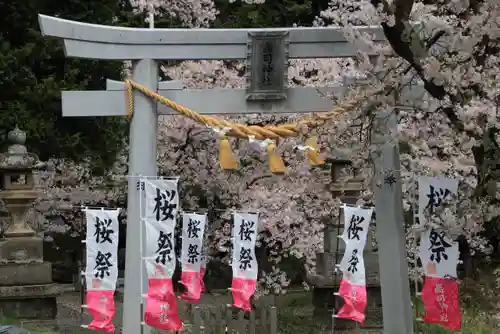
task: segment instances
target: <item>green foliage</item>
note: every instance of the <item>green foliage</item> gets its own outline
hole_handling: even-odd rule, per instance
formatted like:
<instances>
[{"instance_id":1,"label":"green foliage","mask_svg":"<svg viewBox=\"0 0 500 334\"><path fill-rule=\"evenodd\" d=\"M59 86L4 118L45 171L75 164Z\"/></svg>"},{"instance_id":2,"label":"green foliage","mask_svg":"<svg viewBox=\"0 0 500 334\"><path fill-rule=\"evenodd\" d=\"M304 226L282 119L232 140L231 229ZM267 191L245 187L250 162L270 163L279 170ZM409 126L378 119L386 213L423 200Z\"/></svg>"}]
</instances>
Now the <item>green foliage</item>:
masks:
<instances>
[{"instance_id":1,"label":"green foliage","mask_svg":"<svg viewBox=\"0 0 500 334\"><path fill-rule=\"evenodd\" d=\"M119 117L96 118L62 118L60 97L62 90L105 90L105 79L120 79L121 62L65 58L61 41L40 36L37 14L40 13L83 22L134 27L145 27L144 15L134 14L128 0L69 0L65 1L51 0L13 0L0 2L0 90L0 148L6 149L6 134L17 125L28 134L27 144L30 150L39 155L42 160L54 157L73 159L77 161L90 156L100 170L114 162L116 156L122 149L127 139L127 122ZM232 4L225 0L216 0L220 15L214 26L219 27L268 27L300 25L309 25L320 10L327 6L327 0L306 0L302 1L282 0L269 0L263 5L250 5L237 2ZM179 27L179 22L174 18L164 15L155 19L155 27Z\"/></svg>"},{"instance_id":2,"label":"green foliage","mask_svg":"<svg viewBox=\"0 0 500 334\"><path fill-rule=\"evenodd\" d=\"M261 27L290 27L296 24L300 26L310 26L316 16L322 10L327 8L328 0L303 0L299 1L291 0L267 0L262 4L248 4L238 1L231 3L226 0L215 0L217 8L220 12L214 26L221 28L238 28Z\"/></svg>"},{"instance_id":3,"label":"green foliage","mask_svg":"<svg viewBox=\"0 0 500 334\"><path fill-rule=\"evenodd\" d=\"M99 118L63 118L61 112L61 90L94 90L105 89L105 78L120 79L121 62L83 60L66 58L60 41L42 36L39 29L37 14L41 13L78 21L112 25L120 4L115 0L89 0L85 1L71 0L64 1L52 0L13 0L0 2L0 100L0 147L6 148L6 135L16 124L27 133L27 144L29 149L40 155L41 159L60 157L79 160L87 156L92 156L97 165L103 167L112 163L126 140L126 132L125 121L117 117Z\"/></svg>"}]
</instances>

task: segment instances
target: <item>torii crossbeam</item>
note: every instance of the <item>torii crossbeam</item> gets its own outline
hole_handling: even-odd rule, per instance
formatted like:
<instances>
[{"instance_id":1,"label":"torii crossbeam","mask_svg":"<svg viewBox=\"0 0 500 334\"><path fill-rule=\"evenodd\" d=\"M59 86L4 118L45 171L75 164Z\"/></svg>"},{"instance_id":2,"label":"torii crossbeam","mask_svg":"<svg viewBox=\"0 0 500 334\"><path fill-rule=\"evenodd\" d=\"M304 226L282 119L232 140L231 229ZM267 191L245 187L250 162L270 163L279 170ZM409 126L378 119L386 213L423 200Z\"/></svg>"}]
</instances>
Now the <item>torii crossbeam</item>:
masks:
<instances>
[{"instance_id":1,"label":"torii crossbeam","mask_svg":"<svg viewBox=\"0 0 500 334\"><path fill-rule=\"evenodd\" d=\"M331 107L330 103L319 96L314 88L286 88L286 64L288 58L334 58L356 56L356 47L347 42L340 28L220 29L141 29L114 27L82 23L43 15L38 15L42 35L63 38L66 56L94 59L134 60L132 75L134 81L175 101L201 113L286 113L318 111L328 111ZM379 239L379 259L383 306L384 330L386 334L413 333L413 326L404 233L401 218L401 185L399 181L389 189L384 185L377 202L377 227ZM158 66L155 60L246 60L252 72L248 75L250 88L245 90L216 89L210 90L182 90L179 82L158 83ZM143 286L135 268L144 268L140 254L140 215L137 204L139 195L135 180L129 178L128 183L128 221L127 226L125 288L123 320L123 334L150 333L149 328L141 327L141 310ZM156 102L134 90L134 116L130 125L129 176L157 176L156 155L157 127L157 115L174 113L164 107L158 108ZM119 83L110 83L108 91L82 92L63 92L63 116L124 116L126 112L124 96ZM270 71L265 73L271 83L262 84L262 74L254 71L267 60L257 59L263 43L271 45L276 52ZM399 170L396 150L386 149L387 155L382 158L383 164ZM381 28L362 27L358 28L375 36L375 41L385 41Z\"/></svg>"}]
</instances>

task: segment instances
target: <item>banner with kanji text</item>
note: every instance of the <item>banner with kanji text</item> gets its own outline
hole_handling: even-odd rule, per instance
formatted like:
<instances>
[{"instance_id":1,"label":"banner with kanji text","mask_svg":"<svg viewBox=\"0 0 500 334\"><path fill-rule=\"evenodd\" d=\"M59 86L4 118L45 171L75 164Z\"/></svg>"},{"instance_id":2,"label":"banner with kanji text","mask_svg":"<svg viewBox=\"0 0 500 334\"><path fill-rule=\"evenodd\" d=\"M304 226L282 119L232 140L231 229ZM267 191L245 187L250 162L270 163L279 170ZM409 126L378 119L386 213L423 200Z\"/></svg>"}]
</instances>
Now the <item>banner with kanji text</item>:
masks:
<instances>
[{"instance_id":1,"label":"banner with kanji text","mask_svg":"<svg viewBox=\"0 0 500 334\"><path fill-rule=\"evenodd\" d=\"M115 309L114 296L118 274L118 238L119 228L118 221L119 209L89 209L85 208L84 211L86 219L86 267L85 271L86 289L86 306L93 319L87 328L94 330L111 333L115 332L115 327L112 322L115 314Z\"/></svg>"},{"instance_id":2,"label":"banner with kanji text","mask_svg":"<svg viewBox=\"0 0 500 334\"><path fill-rule=\"evenodd\" d=\"M258 231L258 214L248 213L233 213L233 228L232 232L233 242L232 268L233 274L232 285L231 289L233 297L233 306L249 312L251 311L250 299L256 290L257 284L258 265L255 252L255 247Z\"/></svg>"},{"instance_id":3,"label":"banner with kanji text","mask_svg":"<svg viewBox=\"0 0 500 334\"><path fill-rule=\"evenodd\" d=\"M146 304L144 316L144 320L147 325L164 330L173 331L181 331L183 326L178 313L177 301L172 282L172 277L176 268L175 239L175 229L179 204L178 179L144 179L145 186L144 207L142 220L146 233L146 242L143 253L148 279L149 288L146 297Z\"/></svg>"},{"instance_id":4,"label":"banner with kanji text","mask_svg":"<svg viewBox=\"0 0 500 334\"><path fill-rule=\"evenodd\" d=\"M338 295L344 298L344 304L338 311L335 317L353 320L360 323L364 323L365 317L365 310L367 303L366 286L365 269L363 253L367 238L369 225L372 219L373 209L343 205L343 212L344 230L340 237L345 243L345 251L339 267L342 273L342 278Z\"/></svg>"}]
</instances>

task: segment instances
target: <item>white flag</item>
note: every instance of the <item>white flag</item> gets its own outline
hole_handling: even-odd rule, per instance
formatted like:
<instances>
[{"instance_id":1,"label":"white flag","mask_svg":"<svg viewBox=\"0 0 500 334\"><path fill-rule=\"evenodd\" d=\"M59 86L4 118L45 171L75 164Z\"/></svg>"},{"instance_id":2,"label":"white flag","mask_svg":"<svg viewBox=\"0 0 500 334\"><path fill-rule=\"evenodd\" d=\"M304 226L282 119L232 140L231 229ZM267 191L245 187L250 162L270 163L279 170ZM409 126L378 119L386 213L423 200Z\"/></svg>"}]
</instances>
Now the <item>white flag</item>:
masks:
<instances>
[{"instance_id":1,"label":"white flag","mask_svg":"<svg viewBox=\"0 0 500 334\"><path fill-rule=\"evenodd\" d=\"M456 270L459 258L458 242L454 242L445 235L445 231L440 231L433 229L429 229L424 232L421 235L419 254L425 274L425 276L442 277L450 276L456 278L457 276L457 270Z\"/></svg>"},{"instance_id":2,"label":"white flag","mask_svg":"<svg viewBox=\"0 0 500 334\"><path fill-rule=\"evenodd\" d=\"M339 267L343 274L343 278L349 281L350 283L360 285L365 285L365 269L363 253L367 238L369 226L372 218L373 208L365 208L349 206L344 204L343 209L344 229L341 237L345 243L345 251Z\"/></svg>"},{"instance_id":3,"label":"white flag","mask_svg":"<svg viewBox=\"0 0 500 334\"><path fill-rule=\"evenodd\" d=\"M233 255L232 260L233 278L253 279L257 279L258 269L258 265L255 253L255 247L258 229L258 214L233 213L233 229L232 233L233 239Z\"/></svg>"},{"instance_id":4,"label":"white flag","mask_svg":"<svg viewBox=\"0 0 500 334\"><path fill-rule=\"evenodd\" d=\"M426 221L424 214L425 210L433 210L441 205L444 200L457 194L458 188L458 180L440 176L432 177L420 176L418 180L419 198L418 216L420 225L424 225Z\"/></svg>"},{"instance_id":5,"label":"white flag","mask_svg":"<svg viewBox=\"0 0 500 334\"><path fill-rule=\"evenodd\" d=\"M158 179L154 180L142 179L145 184L145 188L144 219L161 223L170 222L175 221L179 205L178 186L178 180L176 179L168 180L170 179Z\"/></svg>"},{"instance_id":6,"label":"white flag","mask_svg":"<svg viewBox=\"0 0 500 334\"><path fill-rule=\"evenodd\" d=\"M145 200L143 221L145 225L146 235L146 243L143 257L146 263L146 269L148 274L148 278L171 278L176 268L175 241L175 227L179 203L179 199L177 187L178 180L169 180L157 179L155 180L144 180L145 184Z\"/></svg>"},{"instance_id":7,"label":"white flag","mask_svg":"<svg viewBox=\"0 0 500 334\"><path fill-rule=\"evenodd\" d=\"M346 244L344 255L339 266L339 267L343 274L343 278L353 284L360 285L366 285L365 269L363 253L365 245L358 243L353 242Z\"/></svg>"},{"instance_id":8,"label":"white flag","mask_svg":"<svg viewBox=\"0 0 500 334\"><path fill-rule=\"evenodd\" d=\"M199 272L202 264L202 252L203 242L206 220L206 214L183 213L182 241L181 258L182 272Z\"/></svg>"},{"instance_id":9,"label":"white flag","mask_svg":"<svg viewBox=\"0 0 500 334\"><path fill-rule=\"evenodd\" d=\"M119 231L118 217L120 209L107 210L103 209L85 209L86 223L86 268L85 273L87 290L115 290L118 273L117 260Z\"/></svg>"},{"instance_id":10,"label":"white flag","mask_svg":"<svg viewBox=\"0 0 500 334\"><path fill-rule=\"evenodd\" d=\"M346 245L350 243L358 243L363 245L363 248L366 243L369 225L371 221L373 212L372 208L367 209L359 207L355 207L344 205L343 207L344 229L341 238L345 241Z\"/></svg>"}]
</instances>

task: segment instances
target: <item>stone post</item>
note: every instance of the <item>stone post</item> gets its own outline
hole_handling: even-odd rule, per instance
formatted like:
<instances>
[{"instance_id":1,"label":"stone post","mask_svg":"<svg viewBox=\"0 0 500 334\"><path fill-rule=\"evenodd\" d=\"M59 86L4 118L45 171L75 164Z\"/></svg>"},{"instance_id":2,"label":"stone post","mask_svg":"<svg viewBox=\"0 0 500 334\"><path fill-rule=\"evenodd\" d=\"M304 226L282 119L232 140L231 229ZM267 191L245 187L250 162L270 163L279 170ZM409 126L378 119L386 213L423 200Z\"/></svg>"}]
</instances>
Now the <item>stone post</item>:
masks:
<instances>
[{"instance_id":1,"label":"stone post","mask_svg":"<svg viewBox=\"0 0 500 334\"><path fill-rule=\"evenodd\" d=\"M9 222L0 239L0 316L25 320L54 320L57 313L56 297L57 293L56 285L52 283L52 271L51 264L43 261L43 239L27 224L26 217L38 196L35 188L33 172L40 164L36 155L28 153L25 146L26 134L17 128L8 133L8 138L11 144L6 152L0 154L0 197L9 213Z\"/></svg>"},{"instance_id":2,"label":"stone post","mask_svg":"<svg viewBox=\"0 0 500 334\"><path fill-rule=\"evenodd\" d=\"M335 273L335 265L340 263L344 253L345 243L336 236L342 233L344 226L342 211L340 219L325 226L324 235L324 253L317 253L316 262L317 275L315 276L313 292L314 315L326 321L331 321L334 308L339 309L342 305L344 299L333 295L339 290L341 276L340 272ZM366 311L366 320L364 325L359 327L365 329L382 329L382 315L381 292L379 277L378 258L376 251L372 246L371 240L373 231L369 231L367 243L364 252L364 256L367 279L367 293L368 305ZM330 189L334 195L340 198L344 203L355 204L362 190L362 180L353 176L346 181L339 181L340 170L350 165L350 161L345 159L337 159L332 161L332 181ZM356 322L336 318L334 324L335 329L345 330L356 328Z\"/></svg>"}]
</instances>

